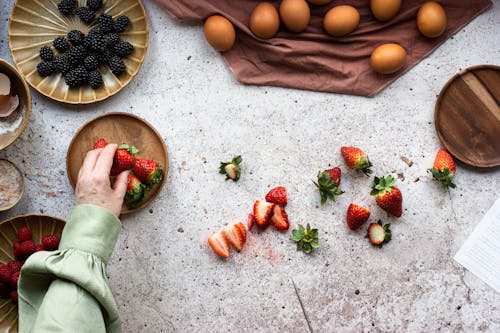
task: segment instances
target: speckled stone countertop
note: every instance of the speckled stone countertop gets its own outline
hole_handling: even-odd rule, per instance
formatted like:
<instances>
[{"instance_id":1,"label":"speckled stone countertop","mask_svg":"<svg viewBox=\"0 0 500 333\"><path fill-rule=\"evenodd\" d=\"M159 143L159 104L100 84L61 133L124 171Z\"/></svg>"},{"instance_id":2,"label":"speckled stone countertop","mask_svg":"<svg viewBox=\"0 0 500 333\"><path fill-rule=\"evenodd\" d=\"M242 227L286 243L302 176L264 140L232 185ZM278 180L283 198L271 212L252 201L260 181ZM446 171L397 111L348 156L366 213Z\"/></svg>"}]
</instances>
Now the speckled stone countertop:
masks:
<instances>
[{"instance_id":1,"label":"speckled stone countertop","mask_svg":"<svg viewBox=\"0 0 500 333\"><path fill-rule=\"evenodd\" d=\"M144 1L150 20L150 46L140 74L122 92L99 104L77 107L54 102L33 91L33 110L30 124L20 139L0 154L20 167L26 176L26 193L18 206L0 214L0 220L24 213L41 213L68 218L75 198L66 174L65 159L69 142L79 126L94 116L115 110L137 114L154 124L167 143L171 167L164 190L146 210L122 218L124 227L109 266L110 283L123 319L124 332L308 332L308 326L292 283L293 278L314 332L500 332L500 295L451 259L500 193L500 170L478 170L459 164L456 179L458 189L445 194L426 172L440 146L433 124L435 98L447 80L461 69L477 64L498 64L500 57L500 1L494 1L493 7L473 21L422 62L374 98L368 98L267 87L239 85L217 53L205 42L201 25L178 24L151 1ZM262 198L270 187L282 184L289 190L288 212L292 225L309 223L320 229L320 249L310 257L296 251L288 235L271 230L252 232L242 252L223 262L208 247L206 237L226 224L246 219L255 199ZM370 155L376 175L397 174L404 198L402 219L389 218L369 195L371 180L345 169L339 150L342 145L359 145ZM373 215L393 224L393 240L381 250L371 247L362 233L349 231L344 223L346 209L350 202L365 204ZM342 194L337 201L319 207L319 196L311 181L319 170L331 166L343 166ZM243 157L243 174L239 183L227 182L218 173L219 162L240 153ZM7 41L8 18L14 0L0 2L0 57L12 62ZM413 161L411 167L401 157Z\"/></svg>"}]
</instances>

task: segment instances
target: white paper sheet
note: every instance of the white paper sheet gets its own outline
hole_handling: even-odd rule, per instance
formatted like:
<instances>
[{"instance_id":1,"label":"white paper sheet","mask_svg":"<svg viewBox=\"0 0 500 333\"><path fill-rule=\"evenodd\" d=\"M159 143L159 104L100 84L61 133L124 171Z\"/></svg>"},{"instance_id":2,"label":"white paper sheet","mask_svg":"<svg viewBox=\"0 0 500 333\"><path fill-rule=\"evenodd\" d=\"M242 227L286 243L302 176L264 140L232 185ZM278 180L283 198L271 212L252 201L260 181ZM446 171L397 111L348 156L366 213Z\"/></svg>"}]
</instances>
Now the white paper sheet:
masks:
<instances>
[{"instance_id":1,"label":"white paper sheet","mask_svg":"<svg viewBox=\"0 0 500 333\"><path fill-rule=\"evenodd\" d=\"M471 235L453 258L459 263L486 283L500 293L500 199L499 197L480 222Z\"/></svg>"}]
</instances>

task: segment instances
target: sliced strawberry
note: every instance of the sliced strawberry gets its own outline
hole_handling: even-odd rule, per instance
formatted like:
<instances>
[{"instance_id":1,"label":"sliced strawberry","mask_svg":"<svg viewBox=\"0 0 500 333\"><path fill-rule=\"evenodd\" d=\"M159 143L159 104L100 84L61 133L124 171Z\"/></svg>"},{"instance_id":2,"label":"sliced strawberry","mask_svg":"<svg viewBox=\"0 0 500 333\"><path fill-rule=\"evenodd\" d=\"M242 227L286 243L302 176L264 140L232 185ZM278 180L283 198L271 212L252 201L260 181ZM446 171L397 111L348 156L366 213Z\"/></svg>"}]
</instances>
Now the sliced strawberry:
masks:
<instances>
[{"instance_id":1,"label":"sliced strawberry","mask_svg":"<svg viewBox=\"0 0 500 333\"><path fill-rule=\"evenodd\" d=\"M287 204L287 197L286 188L281 186L272 189L268 192L265 198L267 202L276 204L284 206Z\"/></svg>"},{"instance_id":2,"label":"sliced strawberry","mask_svg":"<svg viewBox=\"0 0 500 333\"><path fill-rule=\"evenodd\" d=\"M276 229L284 231L289 229L289 223L288 219L287 214L284 208L276 204L273 210L273 214L270 220L271 224L273 224L276 228Z\"/></svg>"},{"instance_id":3,"label":"sliced strawberry","mask_svg":"<svg viewBox=\"0 0 500 333\"><path fill-rule=\"evenodd\" d=\"M230 255L230 250L228 241L224 235L223 231L219 231L219 232L213 234L208 238L208 242L212 249L219 255L227 259Z\"/></svg>"},{"instance_id":4,"label":"sliced strawberry","mask_svg":"<svg viewBox=\"0 0 500 333\"><path fill-rule=\"evenodd\" d=\"M245 243L246 239L246 230L244 226L241 222L237 223L224 229L223 233L225 237L234 248L239 252L241 251L244 243Z\"/></svg>"},{"instance_id":5,"label":"sliced strawberry","mask_svg":"<svg viewBox=\"0 0 500 333\"><path fill-rule=\"evenodd\" d=\"M103 138L99 138L94 145L93 149L96 150L94 149L105 148L107 145L107 143L105 139Z\"/></svg>"},{"instance_id":6,"label":"sliced strawberry","mask_svg":"<svg viewBox=\"0 0 500 333\"><path fill-rule=\"evenodd\" d=\"M253 214L248 214L248 223L247 221L248 230L251 230L255 222L255 218Z\"/></svg>"},{"instance_id":7,"label":"sliced strawberry","mask_svg":"<svg viewBox=\"0 0 500 333\"><path fill-rule=\"evenodd\" d=\"M275 204L262 201L258 200L256 200L254 204L254 214L255 220L257 224L260 228L265 228L269 224L269 220L275 206Z\"/></svg>"},{"instance_id":8,"label":"sliced strawberry","mask_svg":"<svg viewBox=\"0 0 500 333\"><path fill-rule=\"evenodd\" d=\"M366 236L369 240L371 244L380 247L384 244L390 241L392 237L392 234L390 228L390 224L383 225L379 219L378 223L373 223L369 225L367 232L367 236Z\"/></svg>"}]
</instances>

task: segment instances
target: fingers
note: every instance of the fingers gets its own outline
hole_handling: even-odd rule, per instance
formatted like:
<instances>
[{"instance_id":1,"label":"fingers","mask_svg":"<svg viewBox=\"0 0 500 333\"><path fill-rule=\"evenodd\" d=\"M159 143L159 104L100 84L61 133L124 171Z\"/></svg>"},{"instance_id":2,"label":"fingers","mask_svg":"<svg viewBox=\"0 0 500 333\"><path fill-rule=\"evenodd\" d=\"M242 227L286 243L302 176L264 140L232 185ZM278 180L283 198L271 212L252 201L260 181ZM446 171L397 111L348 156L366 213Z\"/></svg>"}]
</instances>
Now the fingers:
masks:
<instances>
[{"instance_id":1,"label":"fingers","mask_svg":"<svg viewBox=\"0 0 500 333\"><path fill-rule=\"evenodd\" d=\"M82 174L87 173L91 173L94 169L97 160L100 154L103 149L96 149L88 152L87 153L79 172L79 176Z\"/></svg>"},{"instance_id":2,"label":"fingers","mask_svg":"<svg viewBox=\"0 0 500 333\"><path fill-rule=\"evenodd\" d=\"M116 150L118 146L115 144L108 144L101 152L95 164L94 170L92 171L102 176L109 177L110 172L113 162L113 158Z\"/></svg>"},{"instance_id":3,"label":"fingers","mask_svg":"<svg viewBox=\"0 0 500 333\"><path fill-rule=\"evenodd\" d=\"M114 186L114 192L122 201L127 189L128 181L128 176L130 172L131 171L124 171L119 174L115 179Z\"/></svg>"}]
</instances>

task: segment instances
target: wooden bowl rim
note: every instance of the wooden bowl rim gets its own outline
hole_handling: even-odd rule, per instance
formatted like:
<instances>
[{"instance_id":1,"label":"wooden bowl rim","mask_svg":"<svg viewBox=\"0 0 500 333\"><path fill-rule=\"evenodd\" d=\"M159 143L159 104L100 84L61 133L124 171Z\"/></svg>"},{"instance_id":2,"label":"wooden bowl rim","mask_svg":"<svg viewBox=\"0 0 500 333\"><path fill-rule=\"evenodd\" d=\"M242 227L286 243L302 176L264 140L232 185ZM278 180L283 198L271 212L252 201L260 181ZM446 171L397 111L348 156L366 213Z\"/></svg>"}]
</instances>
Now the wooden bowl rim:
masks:
<instances>
[{"instance_id":1,"label":"wooden bowl rim","mask_svg":"<svg viewBox=\"0 0 500 333\"><path fill-rule=\"evenodd\" d=\"M19 138L26 128L28 124L31 113L32 103L30 90L28 85L24 77L20 71L15 67L5 60L0 57L0 66L4 66L8 69L12 71L20 80L26 93L27 98L26 103L26 113L25 118L18 129L16 135L9 140L5 146L1 147L0 145L0 151L8 147Z\"/></svg>"},{"instance_id":2,"label":"wooden bowl rim","mask_svg":"<svg viewBox=\"0 0 500 333\"><path fill-rule=\"evenodd\" d=\"M135 208L129 208L119 213L122 215L133 213L143 209L148 205L157 197L164 187L169 170L169 156L167 148L165 142L159 132L147 121L143 118L131 113L123 112L109 112L97 116L91 119L82 125L73 136L73 137L68 147L66 158L66 172L69 180L74 190L76 185L71 178L69 170L69 155L75 143L75 140L79 135L89 124L102 118L105 118L109 116L124 116L132 118L141 122L144 124L158 137L162 144L163 151L165 155L166 159L166 164L164 167L164 175L162 180L159 184L159 186L153 196L144 201L141 205Z\"/></svg>"},{"instance_id":3,"label":"wooden bowl rim","mask_svg":"<svg viewBox=\"0 0 500 333\"><path fill-rule=\"evenodd\" d=\"M447 82L443 87L440 92L437 98L434 111L434 118L435 128L440 141L444 146L453 156L459 160L464 163L475 167L484 168L491 168L500 166L500 162L498 163L479 163L466 159L462 155L457 153L453 146L452 146L444 139L439 127L438 119L443 97L446 92L453 82L458 78L470 72L474 71L478 69L491 69L495 70L500 71L500 66L495 65L491 64L483 64L481 65L477 65L466 68L457 73L451 78Z\"/></svg>"},{"instance_id":4,"label":"wooden bowl rim","mask_svg":"<svg viewBox=\"0 0 500 333\"><path fill-rule=\"evenodd\" d=\"M12 205L4 207L0 207L0 212L6 211L12 208L17 205L24 195L25 191L25 183L24 176L20 169L12 162L6 159L0 158L0 161L5 161L12 165L19 173L21 175L22 183L22 189L20 194L17 200Z\"/></svg>"},{"instance_id":5,"label":"wooden bowl rim","mask_svg":"<svg viewBox=\"0 0 500 333\"><path fill-rule=\"evenodd\" d=\"M143 4L141 0L136 0L138 3L143 15L145 19L146 26L145 33L146 37L144 50L144 54L135 72L132 73L129 80L124 83L120 88L113 92L105 96L89 101L69 101L51 96L44 92L27 80L26 80L31 87L41 94L55 101L62 103L73 105L86 105L102 101L118 93L124 89L135 77L142 67L146 56L149 44L149 20L147 15ZM9 18L8 30L8 41L10 53L13 60L19 73L24 77L18 65L14 55L12 51L11 38L11 30L12 18L13 12L17 4L18 0L15 0L14 5L12 8Z\"/></svg>"},{"instance_id":6,"label":"wooden bowl rim","mask_svg":"<svg viewBox=\"0 0 500 333\"><path fill-rule=\"evenodd\" d=\"M62 222L66 225L66 221L64 219L57 217L49 215L43 214L22 214L24 215L20 215L14 216L2 221L0 221L0 225L5 224L3 223L11 222L14 220L24 218L24 219L36 217L41 218L39 217L49 218Z\"/></svg>"}]
</instances>

